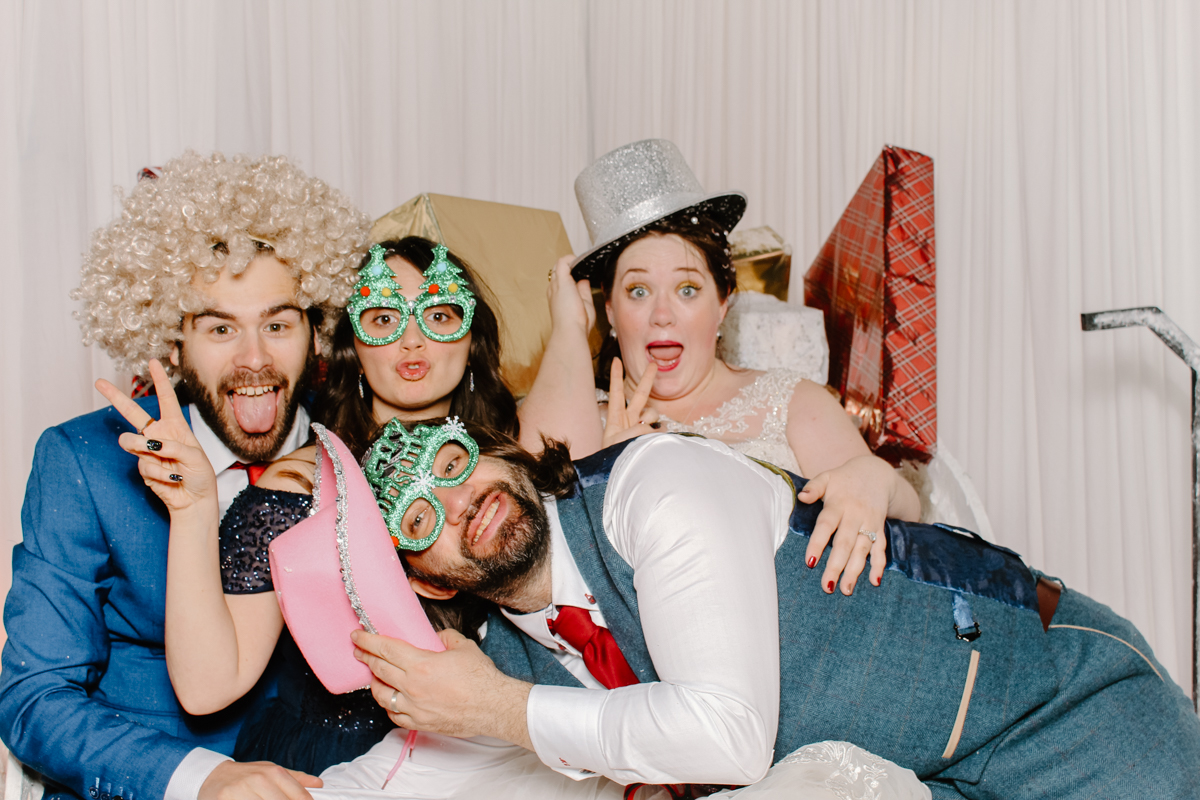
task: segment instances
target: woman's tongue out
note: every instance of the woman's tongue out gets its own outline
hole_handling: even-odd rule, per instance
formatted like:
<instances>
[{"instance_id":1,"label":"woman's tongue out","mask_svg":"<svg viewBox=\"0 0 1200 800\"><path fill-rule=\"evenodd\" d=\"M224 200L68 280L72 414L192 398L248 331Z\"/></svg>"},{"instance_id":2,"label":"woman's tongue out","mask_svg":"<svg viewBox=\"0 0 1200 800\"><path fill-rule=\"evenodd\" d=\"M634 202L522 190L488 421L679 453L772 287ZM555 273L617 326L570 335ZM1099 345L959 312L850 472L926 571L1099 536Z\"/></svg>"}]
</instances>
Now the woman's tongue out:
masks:
<instances>
[{"instance_id":1,"label":"woman's tongue out","mask_svg":"<svg viewBox=\"0 0 1200 800\"><path fill-rule=\"evenodd\" d=\"M649 344L646 349L650 359L656 363L660 372L668 371L677 366L684 349L682 345L673 341L657 341Z\"/></svg>"},{"instance_id":2,"label":"woman's tongue out","mask_svg":"<svg viewBox=\"0 0 1200 800\"><path fill-rule=\"evenodd\" d=\"M229 397L236 420L240 428L247 433L267 433L273 429L276 419L279 392L276 387L259 387L243 387L229 392Z\"/></svg>"}]
</instances>

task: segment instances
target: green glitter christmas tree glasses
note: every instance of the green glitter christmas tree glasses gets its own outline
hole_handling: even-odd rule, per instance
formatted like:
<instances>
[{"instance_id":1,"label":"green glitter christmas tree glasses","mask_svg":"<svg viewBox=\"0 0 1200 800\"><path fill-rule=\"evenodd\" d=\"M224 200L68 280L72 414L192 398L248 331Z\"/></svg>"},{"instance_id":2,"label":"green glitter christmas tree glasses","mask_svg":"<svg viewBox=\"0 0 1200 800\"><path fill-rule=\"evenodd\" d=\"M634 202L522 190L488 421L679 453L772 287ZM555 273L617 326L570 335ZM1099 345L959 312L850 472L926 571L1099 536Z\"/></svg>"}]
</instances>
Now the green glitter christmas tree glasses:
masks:
<instances>
[{"instance_id":1,"label":"green glitter christmas tree glasses","mask_svg":"<svg viewBox=\"0 0 1200 800\"><path fill-rule=\"evenodd\" d=\"M415 318L420 331L433 342L452 342L463 338L470 329L476 303L475 296L465 284L461 269L449 261L447 248L441 244L434 246L434 260L426 271L416 299L408 300L403 296L391 270L385 262L385 250L378 245L371 246L369 262L360 271L347 305L347 309L355 336L367 345L386 345L398 340L404 335L410 316ZM456 306L461 312L461 319L457 317L443 306Z\"/></svg>"},{"instance_id":2,"label":"green glitter christmas tree glasses","mask_svg":"<svg viewBox=\"0 0 1200 800\"><path fill-rule=\"evenodd\" d=\"M363 471L372 488L396 549L420 551L432 545L442 531L446 516L445 508L434 493L434 488L456 486L466 481L478 463L480 448L455 416L439 427L417 426L410 432L398 419L392 419L369 449L363 461ZM439 454L447 443L460 445L462 449L452 448L439 458Z\"/></svg>"}]
</instances>

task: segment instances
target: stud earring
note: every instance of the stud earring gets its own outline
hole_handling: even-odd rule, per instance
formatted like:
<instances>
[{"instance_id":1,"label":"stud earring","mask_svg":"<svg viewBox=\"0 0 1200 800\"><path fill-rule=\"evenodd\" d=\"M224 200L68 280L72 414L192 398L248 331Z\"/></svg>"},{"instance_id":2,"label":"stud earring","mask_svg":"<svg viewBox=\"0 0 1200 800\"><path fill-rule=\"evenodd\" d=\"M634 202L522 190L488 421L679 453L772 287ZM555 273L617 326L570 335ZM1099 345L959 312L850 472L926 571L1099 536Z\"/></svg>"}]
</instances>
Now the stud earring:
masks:
<instances>
[{"instance_id":1,"label":"stud earring","mask_svg":"<svg viewBox=\"0 0 1200 800\"><path fill-rule=\"evenodd\" d=\"M616 333L615 328L610 328L609 333L609 337L614 339L618 338Z\"/></svg>"},{"instance_id":2,"label":"stud earring","mask_svg":"<svg viewBox=\"0 0 1200 800\"><path fill-rule=\"evenodd\" d=\"M358 393L361 399L365 399L365 395L363 383L363 377L360 372L358 379Z\"/></svg>"}]
</instances>

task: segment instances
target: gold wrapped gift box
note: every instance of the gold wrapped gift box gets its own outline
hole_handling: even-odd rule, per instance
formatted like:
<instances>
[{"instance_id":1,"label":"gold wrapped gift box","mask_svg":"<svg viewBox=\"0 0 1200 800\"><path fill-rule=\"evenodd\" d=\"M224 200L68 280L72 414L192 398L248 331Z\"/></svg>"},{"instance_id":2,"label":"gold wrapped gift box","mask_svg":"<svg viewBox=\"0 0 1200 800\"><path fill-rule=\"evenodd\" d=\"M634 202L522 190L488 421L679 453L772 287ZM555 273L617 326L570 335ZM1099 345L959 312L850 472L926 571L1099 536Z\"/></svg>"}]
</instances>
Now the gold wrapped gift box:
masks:
<instances>
[{"instance_id":1,"label":"gold wrapped gift box","mask_svg":"<svg viewBox=\"0 0 1200 800\"><path fill-rule=\"evenodd\" d=\"M418 195L377 220L370 231L374 242L416 235L444 244L469 265L486 292L488 301L499 318L502 340L502 373L513 393L521 398L533 383L550 330L550 315L547 300L547 274L558 258L573 252L560 216L557 212L429 193Z\"/></svg>"},{"instance_id":2,"label":"gold wrapped gift box","mask_svg":"<svg viewBox=\"0 0 1200 800\"><path fill-rule=\"evenodd\" d=\"M737 272L738 291L754 291L772 295L785 302L788 298L791 262L791 249L771 227L763 226L757 228L734 231L729 237L732 262Z\"/></svg>"}]
</instances>

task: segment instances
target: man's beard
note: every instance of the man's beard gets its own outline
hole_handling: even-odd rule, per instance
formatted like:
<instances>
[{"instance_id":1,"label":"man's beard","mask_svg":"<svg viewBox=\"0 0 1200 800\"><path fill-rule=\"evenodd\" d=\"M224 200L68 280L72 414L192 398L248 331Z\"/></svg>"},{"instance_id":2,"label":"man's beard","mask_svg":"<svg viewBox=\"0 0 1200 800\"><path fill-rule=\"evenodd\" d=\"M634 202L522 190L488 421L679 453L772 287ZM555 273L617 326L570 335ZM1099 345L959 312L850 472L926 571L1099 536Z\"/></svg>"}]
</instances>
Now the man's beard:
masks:
<instances>
[{"instance_id":1,"label":"man's beard","mask_svg":"<svg viewBox=\"0 0 1200 800\"><path fill-rule=\"evenodd\" d=\"M180 347L180 393L197 407L203 420L238 459L249 462L259 462L275 459L294 423L302 389L307 386L315 358L310 352L294 388L286 375L270 365L256 372L245 369L239 369L222 377L215 393L205 386L188 361L185 348ZM278 394L275 421L269 432L253 433L243 430L225 400L229 392L240 386L275 384Z\"/></svg>"},{"instance_id":2,"label":"man's beard","mask_svg":"<svg viewBox=\"0 0 1200 800\"><path fill-rule=\"evenodd\" d=\"M463 527L469 529L470 522L480 512L483 502L496 491L504 492L515 507L495 535L496 546L490 555L476 557L465 538L460 543L460 553L466 563L462 565L437 569L438 575L429 574L410 564L409 573L434 585L467 592L503 605L521 596L529 581L537 575L549 552L550 528L548 517L531 483L514 475L516 482L525 485L519 486L507 481L497 481L480 491Z\"/></svg>"}]
</instances>

